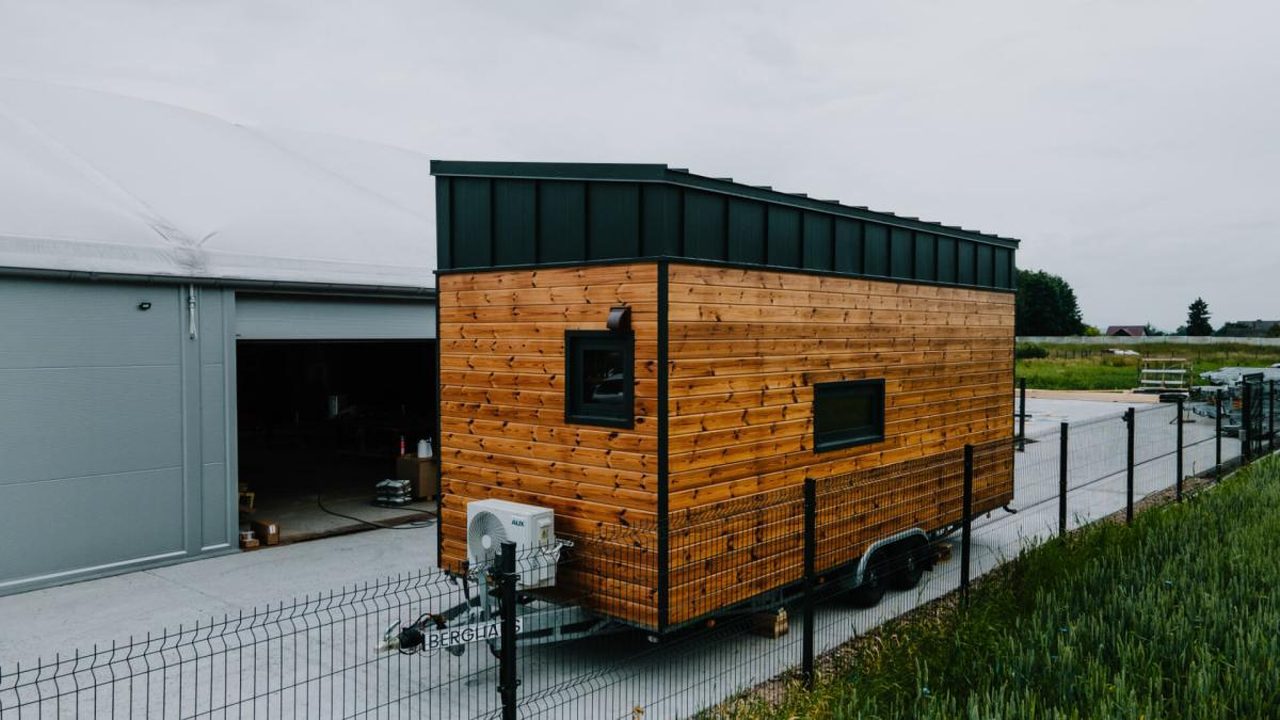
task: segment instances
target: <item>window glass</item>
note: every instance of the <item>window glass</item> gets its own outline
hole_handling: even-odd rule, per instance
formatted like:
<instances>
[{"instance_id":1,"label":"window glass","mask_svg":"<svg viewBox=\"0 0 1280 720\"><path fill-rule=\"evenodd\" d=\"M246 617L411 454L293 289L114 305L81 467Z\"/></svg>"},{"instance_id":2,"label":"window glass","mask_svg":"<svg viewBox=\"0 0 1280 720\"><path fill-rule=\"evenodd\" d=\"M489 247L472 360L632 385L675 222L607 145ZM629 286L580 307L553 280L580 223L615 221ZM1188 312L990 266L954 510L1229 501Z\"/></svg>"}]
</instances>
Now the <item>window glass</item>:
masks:
<instances>
[{"instance_id":1,"label":"window glass","mask_svg":"<svg viewBox=\"0 0 1280 720\"><path fill-rule=\"evenodd\" d=\"M884 438L884 380L879 379L815 384L814 389L814 451L831 450L879 441Z\"/></svg>"},{"instance_id":2,"label":"window glass","mask_svg":"<svg viewBox=\"0 0 1280 720\"><path fill-rule=\"evenodd\" d=\"M623 405L625 380L624 367L624 355L620 350L588 348L583 350L581 365L584 392L583 397L584 404L602 404L612 406L619 406Z\"/></svg>"},{"instance_id":3,"label":"window glass","mask_svg":"<svg viewBox=\"0 0 1280 720\"><path fill-rule=\"evenodd\" d=\"M567 331L566 336L566 422L631 428L634 418L634 341L632 333L605 331Z\"/></svg>"}]
</instances>

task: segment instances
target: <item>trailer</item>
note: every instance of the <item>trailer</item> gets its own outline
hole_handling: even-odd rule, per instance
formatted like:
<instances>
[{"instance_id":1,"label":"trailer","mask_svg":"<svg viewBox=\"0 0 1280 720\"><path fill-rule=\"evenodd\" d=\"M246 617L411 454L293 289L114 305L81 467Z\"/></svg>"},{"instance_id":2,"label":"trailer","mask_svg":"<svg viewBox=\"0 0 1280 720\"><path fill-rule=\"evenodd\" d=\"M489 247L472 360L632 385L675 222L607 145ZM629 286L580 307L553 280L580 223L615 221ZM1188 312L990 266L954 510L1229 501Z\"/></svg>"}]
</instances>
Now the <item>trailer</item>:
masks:
<instances>
[{"instance_id":1,"label":"trailer","mask_svg":"<svg viewBox=\"0 0 1280 720\"><path fill-rule=\"evenodd\" d=\"M807 477L819 481L818 571L874 603L889 577L909 587L933 559L922 549L960 523L964 446L980 447L982 460L974 470L974 514L1001 508L1013 499L1014 292L1016 240L695 174L661 165L628 165L435 161L437 223L441 491L438 565L477 583L468 536L468 504L493 498L553 510L556 537L568 542L554 589L584 612L577 629L639 628L659 636L726 613L787 601L801 580L802 487ZM435 623L484 622L482 592ZM527 606L558 602L546 589L529 592Z\"/></svg>"}]
</instances>

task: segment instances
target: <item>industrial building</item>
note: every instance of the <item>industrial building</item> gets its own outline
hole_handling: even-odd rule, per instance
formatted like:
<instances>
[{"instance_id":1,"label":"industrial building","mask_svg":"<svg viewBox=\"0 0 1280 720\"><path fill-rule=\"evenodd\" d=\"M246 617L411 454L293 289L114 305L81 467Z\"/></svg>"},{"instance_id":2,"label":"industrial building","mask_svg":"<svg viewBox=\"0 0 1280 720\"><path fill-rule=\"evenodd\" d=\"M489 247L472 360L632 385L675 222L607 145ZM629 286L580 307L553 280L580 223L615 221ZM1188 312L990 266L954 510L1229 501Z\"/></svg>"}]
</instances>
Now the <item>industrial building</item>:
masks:
<instances>
[{"instance_id":1,"label":"industrial building","mask_svg":"<svg viewBox=\"0 0 1280 720\"><path fill-rule=\"evenodd\" d=\"M371 496L373 483L394 473L400 438L429 437L435 425L434 222L427 159L407 151L321 135L245 127L189 110L100 92L8 80L0 82L0 365L0 594L236 550L242 489L259 505L312 505L319 494Z\"/></svg>"}]
</instances>

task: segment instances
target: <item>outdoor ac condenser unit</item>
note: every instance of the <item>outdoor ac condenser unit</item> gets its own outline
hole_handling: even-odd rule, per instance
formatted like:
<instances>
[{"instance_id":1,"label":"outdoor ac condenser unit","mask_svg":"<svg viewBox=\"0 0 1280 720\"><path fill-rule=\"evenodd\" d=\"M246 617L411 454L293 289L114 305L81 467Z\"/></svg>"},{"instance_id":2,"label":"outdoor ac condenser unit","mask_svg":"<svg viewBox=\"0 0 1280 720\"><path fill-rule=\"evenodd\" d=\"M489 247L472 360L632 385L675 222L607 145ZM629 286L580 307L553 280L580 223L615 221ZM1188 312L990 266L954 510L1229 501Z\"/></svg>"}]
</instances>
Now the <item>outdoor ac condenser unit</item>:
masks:
<instances>
[{"instance_id":1,"label":"outdoor ac condenser unit","mask_svg":"<svg viewBox=\"0 0 1280 720\"><path fill-rule=\"evenodd\" d=\"M488 499L469 502L467 506L467 533L468 555L473 568L487 568L496 563L502 542L511 541L516 544L516 567L522 585L528 589L554 586L560 544L556 540L554 530L554 513L552 509L500 500Z\"/></svg>"}]
</instances>

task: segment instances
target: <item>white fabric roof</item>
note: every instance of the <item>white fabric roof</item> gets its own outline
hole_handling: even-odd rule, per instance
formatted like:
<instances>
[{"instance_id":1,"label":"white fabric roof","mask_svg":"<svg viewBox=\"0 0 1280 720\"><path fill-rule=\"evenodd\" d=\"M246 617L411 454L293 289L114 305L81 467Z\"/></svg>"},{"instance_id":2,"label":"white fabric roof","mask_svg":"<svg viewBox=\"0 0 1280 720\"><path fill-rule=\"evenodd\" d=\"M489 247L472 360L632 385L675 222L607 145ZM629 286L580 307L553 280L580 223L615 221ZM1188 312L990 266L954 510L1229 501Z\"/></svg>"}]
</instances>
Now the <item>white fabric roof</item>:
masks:
<instances>
[{"instance_id":1,"label":"white fabric roof","mask_svg":"<svg viewBox=\"0 0 1280 720\"><path fill-rule=\"evenodd\" d=\"M217 279L417 288L434 288L435 257L434 194L427 157L408 151L345 138L265 128L249 128L182 108L100 92L0 78L0 267Z\"/></svg>"}]
</instances>

